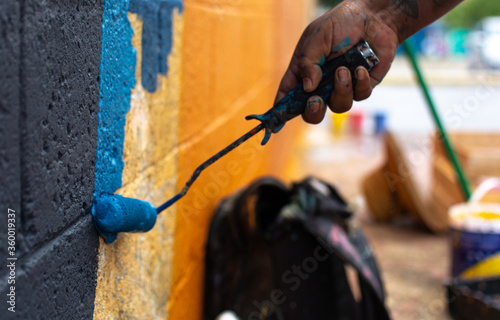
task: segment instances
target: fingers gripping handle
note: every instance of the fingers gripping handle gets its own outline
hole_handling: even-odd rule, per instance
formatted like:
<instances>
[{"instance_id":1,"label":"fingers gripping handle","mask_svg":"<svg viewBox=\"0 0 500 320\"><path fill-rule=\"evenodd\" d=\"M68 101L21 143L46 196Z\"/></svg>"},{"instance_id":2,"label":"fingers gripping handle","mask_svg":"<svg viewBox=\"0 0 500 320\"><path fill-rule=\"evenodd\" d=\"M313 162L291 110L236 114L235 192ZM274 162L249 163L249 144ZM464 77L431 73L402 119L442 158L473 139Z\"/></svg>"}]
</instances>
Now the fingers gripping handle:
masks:
<instances>
[{"instance_id":1,"label":"fingers gripping handle","mask_svg":"<svg viewBox=\"0 0 500 320\"><path fill-rule=\"evenodd\" d=\"M282 129L286 122L302 114L305 110L307 100L314 95L320 96L326 102L330 97L334 86L335 72L338 67L345 66L353 73L358 66L363 66L369 71L380 61L371 49L366 41L362 40L350 49L343 55L331 60L326 61L322 68L323 75L319 85L313 92L305 92L302 83L299 84L269 110L265 113L261 115L250 115L246 117L247 120L254 119L261 121L265 129L265 136L261 143L263 146L267 143L272 133L277 133Z\"/></svg>"}]
</instances>

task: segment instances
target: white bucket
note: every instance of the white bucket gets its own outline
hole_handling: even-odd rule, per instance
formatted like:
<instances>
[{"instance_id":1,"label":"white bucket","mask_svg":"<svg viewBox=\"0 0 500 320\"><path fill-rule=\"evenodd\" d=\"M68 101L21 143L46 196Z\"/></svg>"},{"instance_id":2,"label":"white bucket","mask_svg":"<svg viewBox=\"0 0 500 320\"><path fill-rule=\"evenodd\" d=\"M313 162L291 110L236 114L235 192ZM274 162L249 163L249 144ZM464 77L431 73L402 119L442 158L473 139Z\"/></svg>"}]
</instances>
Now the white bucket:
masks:
<instances>
[{"instance_id":1,"label":"white bucket","mask_svg":"<svg viewBox=\"0 0 500 320\"><path fill-rule=\"evenodd\" d=\"M459 276L462 278L476 278L483 277L500 276L500 204L496 203L486 203L478 202L489 192L495 188L500 188L500 179L496 178L491 178L484 181L476 190L467 203L463 203L452 206L449 210L450 234L452 257L452 268L451 272L454 277Z\"/></svg>"}]
</instances>

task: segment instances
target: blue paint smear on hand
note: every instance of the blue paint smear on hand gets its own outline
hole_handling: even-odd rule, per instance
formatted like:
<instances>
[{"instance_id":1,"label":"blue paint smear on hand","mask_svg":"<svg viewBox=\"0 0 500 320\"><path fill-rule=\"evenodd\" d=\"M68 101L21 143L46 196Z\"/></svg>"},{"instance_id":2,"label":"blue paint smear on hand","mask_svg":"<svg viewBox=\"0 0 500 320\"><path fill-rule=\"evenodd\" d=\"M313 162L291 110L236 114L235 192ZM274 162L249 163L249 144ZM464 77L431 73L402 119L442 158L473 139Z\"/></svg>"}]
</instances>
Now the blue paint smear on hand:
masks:
<instances>
[{"instance_id":1,"label":"blue paint smear on hand","mask_svg":"<svg viewBox=\"0 0 500 320\"><path fill-rule=\"evenodd\" d=\"M183 8L183 3L179 0L130 0L130 6L129 11L137 14L141 16L143 22L142 41L142 53L141 82L143 87L149 92L154 92L157 88L157 74L160 73L164 75L168 74L168 69L167 58L172 49L173 39L173 11L176 7L181 13Z\"/></svg>"},{"instance_id":2,"label":"blue paint smear on hand","mask_svg":"<svg viewBox=\"0 0 500 320\"><path fill-rule=\"evenodd\" d=\"M318 64L321 68L324 64L326 60L327 59L323 56L322 56L318 63Z\"/></svg>"},{"instance_id":3,"label":"blue paint smear on hand","mask_svg":"<svg viewBox=\"0 0 500 320\"><path fill-rule=\"evenodd\" d=\"M129 4L128 0L105 0L104 7L102 30L100 74L99 91L100 89L97 148L95 188L95 197L112 194L122 185L122 173L124 165L123 154L124 131L127 112L130 108L131 89L135 86L136 51L131 44L133 32L127 14Z\"/></svg>"},{"instance_id":4,"label":"blue paint smear on hand","mask_svg":"<svg viewBox=\"0 0 500 320\"><path fill-rule=\"evenodd\" d=\"M332 48L332 53L335 54L337 53L346 47L350 45L351 41L351 38L348 36L347 36L339 43Z\"/></svg>"}]
</instances>

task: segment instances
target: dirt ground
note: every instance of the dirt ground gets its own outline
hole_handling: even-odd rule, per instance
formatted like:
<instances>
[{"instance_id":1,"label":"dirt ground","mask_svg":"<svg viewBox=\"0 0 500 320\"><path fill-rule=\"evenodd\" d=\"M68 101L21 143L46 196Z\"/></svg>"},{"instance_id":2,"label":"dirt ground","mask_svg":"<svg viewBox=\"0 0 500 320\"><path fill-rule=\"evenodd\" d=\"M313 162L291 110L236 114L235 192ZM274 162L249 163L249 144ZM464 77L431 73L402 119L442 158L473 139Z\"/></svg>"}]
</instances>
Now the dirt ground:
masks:
<instances>
[{"instance_id":1,"label":"dirt ground","mask_svg":"<svg viewBox=\"0 0 500 320\"><path fill-rule=\"evenodd\" d=\"M387 303L394 320L448 320L446 296L443 285L449 274L449 247L446 235L434 235L419 226L408 216L390 224L381 224L374 221L363 203L361 188L361 182L364 176L382 164L384 159L382 138L373 136L341 137L333 135L327 125L309 126L306 133L304 149L300 154L302 175L314 175L335 185L346 198L356 203L362 208L356 218L371 242L381 268L387 294Z\"/></svg>"}]
</instances>

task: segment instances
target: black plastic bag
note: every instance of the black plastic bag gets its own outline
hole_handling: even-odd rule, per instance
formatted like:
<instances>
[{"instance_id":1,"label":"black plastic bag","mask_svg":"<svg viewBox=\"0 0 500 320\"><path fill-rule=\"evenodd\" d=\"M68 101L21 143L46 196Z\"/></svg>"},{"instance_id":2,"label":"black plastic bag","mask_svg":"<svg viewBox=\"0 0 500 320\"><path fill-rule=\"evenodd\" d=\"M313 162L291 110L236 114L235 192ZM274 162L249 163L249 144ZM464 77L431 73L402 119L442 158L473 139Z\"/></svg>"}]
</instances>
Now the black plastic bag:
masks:
<instances>
[{"instance_id":1,"label":"black plastic bag","mask_svg":"<svg viewBox=\"0 0 500 320\"><path fill-rule=\"evenodd\" d=\"M212 320L224 310L233 310L241 319L262 320L267 319L306 320L386 320L390 318L384 302L384 289L373 253L361 230L350 226L352 212L344 200L331 185L313 178L308 178L290 188L273 178L261 178L240 192L222 200L212 220L207 244L206 257L204 316L205 320ZM345 272L347 266L354 271L354 279Z\"/></svg>"}]
</instances>

